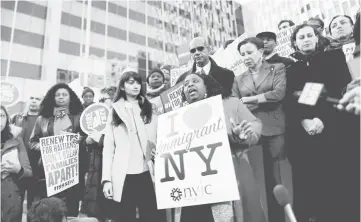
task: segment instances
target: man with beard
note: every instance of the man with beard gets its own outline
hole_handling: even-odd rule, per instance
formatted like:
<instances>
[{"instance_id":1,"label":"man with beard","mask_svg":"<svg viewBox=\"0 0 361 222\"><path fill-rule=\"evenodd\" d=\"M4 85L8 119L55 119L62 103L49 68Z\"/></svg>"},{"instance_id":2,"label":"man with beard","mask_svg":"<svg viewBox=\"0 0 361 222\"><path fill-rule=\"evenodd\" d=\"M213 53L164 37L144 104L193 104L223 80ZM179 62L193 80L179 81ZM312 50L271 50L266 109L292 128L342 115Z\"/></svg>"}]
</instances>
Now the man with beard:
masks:
<instances>
[{"instance_id":1,"label":"man with beard","mask_svg":"<svg viewBox=\"0 0 361 222\"><path fill-rule=\"evenodd\" d=\"M27 106L27 112L17 114L12 117L11 121L14 125L22 128L22 132L21 136L24 142L25 147L26 147L31 167L34 167L37 163L33 161L38 160L31 151L29 145L29 140L34 127L36 121L39 115L40 106L43 96L37 95L30 95L29 100ZM30 209L33 201L33 192L34 186L32 177L28 180L24 180L22 184L20 184L22 201L24 200L25 191L27 190L27 208Z\"/></svg>"},{"instance_id":2,"label":"man with beard","mask_svg":"<svg viewBox=\"0 0 361 222\"><path fill-rule=\"evenodd\" d=\"M284 57L279 56L278 53L276 53L275 49L277 45L277 38L275 33L271 32L261 32L256 35L256 37L261 39L264 43L264 53L263 51L265 61L271 64L277 63L281 63L285 65L287 67L286 68L290 65L294 63L295 62L291 59Z\"/></svg>"},{"instance_id":3,"label":"man with beard","mask_svg":"<svg viewBox=\"0 0 361 222\"><path fill-rule=\"evenodd\" d=\"M211 50L205 38L201 37L197 37L192 39L190 43L190 48L191 58L195 61L192 69L190 72L196 72L212 76L215 80L221 84L223 88L223 96L227 96L231 95L232 86L233 84L235 75L232 71L221 67L216 64L214 60L210 56ZM177 83L182 82L185 78L189 72L186 72L178 78Z\"/></svg>"}]
</instances>

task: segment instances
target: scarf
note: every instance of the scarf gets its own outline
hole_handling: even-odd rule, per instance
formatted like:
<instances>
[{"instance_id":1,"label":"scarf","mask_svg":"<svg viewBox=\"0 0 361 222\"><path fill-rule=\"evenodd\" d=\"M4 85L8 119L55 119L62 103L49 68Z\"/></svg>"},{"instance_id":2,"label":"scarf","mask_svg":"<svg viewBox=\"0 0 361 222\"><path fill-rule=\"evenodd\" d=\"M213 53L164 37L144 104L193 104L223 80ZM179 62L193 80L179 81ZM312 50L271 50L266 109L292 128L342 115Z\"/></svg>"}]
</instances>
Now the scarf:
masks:
<instances>
[{"instance_id":1,"label":"scarf","mask_svg":"<svg viewBox=\"0 0 361 222\"><path fill-rule=\"evenodd\" d=\"M155 89L152 89L148 84L147 89L147 96L151 98L154 98L158 96L166 89L164 83L163 85Z\"/></svg>"},{"instance_id":2,"label":"scarf","mask_svg":"<svg viewBox=\"0 0 361 222\"><path fill-rule=\"evenodd\" d=\"M56 135L60 135L62 131L67 131L72 125L72 123L68 115L69 115L69 113L68 108L61 107L58 107L54 108L54 136Z\"/></svg>"},{"instance_id":3,"label":"scarf","mask_svg":"<svg viewBox=\"0 0 361 222\"><path fill-rule=\"evenodd\" d=\"M348 44L354 42L355 42L355 41L352 35L349 35L346 39L340 40L333 39L330 41L330 45L325 49L328 50L333 50L342 48L343 45Z\"/></svg>"}]
</instances>

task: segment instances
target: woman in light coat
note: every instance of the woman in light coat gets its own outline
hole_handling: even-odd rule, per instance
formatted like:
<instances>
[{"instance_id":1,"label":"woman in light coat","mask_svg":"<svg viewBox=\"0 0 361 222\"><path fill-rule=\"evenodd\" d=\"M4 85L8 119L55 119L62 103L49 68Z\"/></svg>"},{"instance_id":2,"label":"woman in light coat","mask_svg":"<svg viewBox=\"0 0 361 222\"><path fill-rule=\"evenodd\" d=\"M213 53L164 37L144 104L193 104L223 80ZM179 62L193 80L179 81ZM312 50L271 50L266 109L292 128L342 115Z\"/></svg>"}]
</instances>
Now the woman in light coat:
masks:
<instances>
[{"instance_id":1,"label":"woman in light coat","mask_svg":"<svg viewBox=\"0 0 361 222\"><path fill-rule=\"evenodd\" d=\"M138 206L140 221L154 221L161 222L165 220L165 216L164 211L158 211L157 208L155 192L152 179L153 173L152 150L155 150L157 125L157 116L153 114L152 104L145 98L142 92L141 77L137 72L129 71L123 74L119 83L117 92L112 105L112 113L108 123L104 140L102 177L103 191L106 198L119 202L119 206L116 213L116 219L119 221L135 221L136 215L136 209Z\"/></svg>"}]
</instances>

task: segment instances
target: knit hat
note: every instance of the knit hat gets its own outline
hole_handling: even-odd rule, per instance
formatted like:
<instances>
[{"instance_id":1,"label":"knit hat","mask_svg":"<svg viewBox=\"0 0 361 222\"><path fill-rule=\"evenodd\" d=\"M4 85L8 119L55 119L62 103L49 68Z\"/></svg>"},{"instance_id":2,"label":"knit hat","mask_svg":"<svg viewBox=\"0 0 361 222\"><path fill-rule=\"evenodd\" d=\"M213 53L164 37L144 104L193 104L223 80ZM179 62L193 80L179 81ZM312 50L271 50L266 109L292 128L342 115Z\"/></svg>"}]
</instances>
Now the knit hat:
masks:
<instances>
[{"instance_id":1,"label":"knit hat","mask_svg":"<svg viewBox=\"0 0 361 222\"><path fill-rule=\"evenodd\" d=\"M164 79L164 73L159 69L153 69L147 77L147 80L146 78L148 85L149 83L149 79L152 74L156 73L160 73L162 75L163 79L163 84L164 82L165 77Z\"/></svg>"},{"instance_id":2,"label":"knit hat","mask_svg":"<svg viewBox=\"0 0 361 222\"><path fill-rule=\"evenodd\" d=\"M83 98L85 94L89 92L93 94L93 97L95 95L93 90L92 89L88 87L84 87L82 95L82 99Z\"/></svg>"}]
</instances>

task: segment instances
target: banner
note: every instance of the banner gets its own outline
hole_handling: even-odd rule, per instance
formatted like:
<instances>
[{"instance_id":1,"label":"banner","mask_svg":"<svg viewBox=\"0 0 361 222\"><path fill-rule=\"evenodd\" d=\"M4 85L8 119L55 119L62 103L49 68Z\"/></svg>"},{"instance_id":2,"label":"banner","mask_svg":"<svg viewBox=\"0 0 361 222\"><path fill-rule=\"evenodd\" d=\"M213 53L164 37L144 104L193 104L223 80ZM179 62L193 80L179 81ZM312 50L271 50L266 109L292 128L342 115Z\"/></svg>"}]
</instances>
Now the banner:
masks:
<instances>
[{"instance_id":1,"label":"banner","mask_svg":"<svg viewBox=\"0 0 361 222\"><path fill-rule=\"evenodd\" d=\"M245 72L247 69L244 64L242 60L241 56L237 48L238 44L249 36L245 33L240 36L225 49L221 50L217 50L215 54L211 56L220 67L226 68L233 71L236 76L237 76Z\"/></svg>"},{"instance_id":2,"label":"banner","mask_svg":"<svg viewBox=\"0 0 361 222\"><path fill-rule=\"evenodd\" d=\"M79 144L71 142L75 139L78 139L79 135L70 133L68 134L62 134L62 135L40 138L40 144L41 156L45 173L47 192L47 197L52 196L69 188L79 183Z\"/></svg>"},{"instance_id":3,"label":"banner","mask_svg":"<svg viewBox=\"0 0 361 222\"><path fill-rule=\"evenodd\" d=\"M155 185L158 209L162 209L196 205L213 203L236 200L240 199L227 133L223 108L223 103L220 95L197 102L159 116L158 118L157 141L157 153L155 159Z\"/></svg>"},{"instance_id":4,"label":"banner","mask_svg":"<svg viewBox=\"0 0 361 222\"><path fill-rule=\"evenodd\" d=\"M293 32L296 27L297 26L293 26L289 28L278 32L276 33L277 39L277 47L275 48L275 52L279 54L279 55L283 57L287 57L294 52L294 50L291 46L291 37Z\"/></svg>"},{"instance_id":5,"label":"banner","mask_svg":"<svg viewBox=\"0 0 361 222\"><path fill-rule=\"evenodd\" d=\"M80 124L81 128L84 133L88 134L92 131L95 131L100 133L104 133L106 125L110 112L110 110L108 106L104 104L100 103L96 103L91 105L84 110L80 118Z\"/></svg>"},{"instance_id":6,"label":"banner","mask_svg":"<svg viewBox=\"0 0 361 222\"><path fill-rule=\"evenodd\" d=\"M5 107L9 107L14 105L19 101L20 97L20 92L19 90L13 83L5 81L1 81L0 83L1 99L1 104L5 106Z\"/></svg>"}]
</instances>

